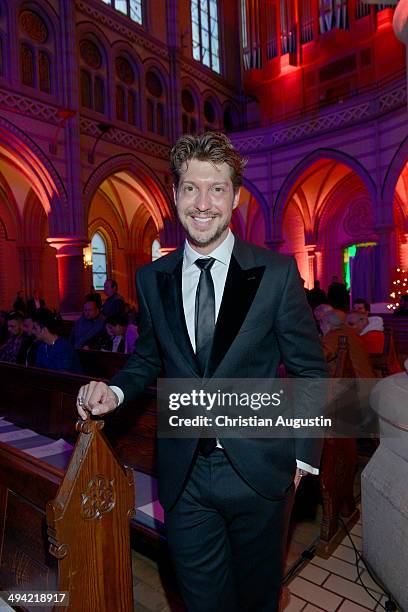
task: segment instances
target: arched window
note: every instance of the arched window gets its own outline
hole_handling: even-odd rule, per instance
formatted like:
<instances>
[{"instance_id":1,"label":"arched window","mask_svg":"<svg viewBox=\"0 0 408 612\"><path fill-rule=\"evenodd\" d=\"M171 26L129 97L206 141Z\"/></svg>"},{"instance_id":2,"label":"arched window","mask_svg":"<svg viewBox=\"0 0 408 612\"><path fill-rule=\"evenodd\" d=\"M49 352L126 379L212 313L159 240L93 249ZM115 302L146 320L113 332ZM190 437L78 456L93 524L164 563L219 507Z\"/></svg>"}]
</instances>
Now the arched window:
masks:
<instances>
[{"instance_id":1,"label":"arched window","mask_svg":"<svg viewBox=\"0 0 408 612\"><path fill-rule=\"evenodd\" d=\"M52 75L52 65L54 54L54 45L51 34L43 18L34 11L26 9L19 14L19 21L20 45L19 49L20 69L20 76L22 84L35 88L45 93L51 94L53 88Z\"/></svg>"},{"instance_id":2,"label":"arched window","mask_svg":"<svg viewBox=\"0 0 408 612\"><path fill-rule=\"evenodd\" d=\"M161 247L160 243L158 239L155 239L152 244L152 261L154 261L162 256L160 251Z\"/></svg>"},{"instance_id":3,"label":"arched window","mask_svg":"<svg viewBox=\"0 0 408 612\"><path fill-rule=\"evenodd\" d=\"M220 73L218 12L217 0L191 0L192 41L192 45L193 57L216 72Z\"/></svg>"},{"instance_id":4,"label":"arched window","mask_svg":"<svg viewBox=\"0 0 408 612\"><path fill-rule=\"evenodd\" d=\"M165 99L163 86L161 80L155 71L149 69L146 73L146 81L147 97L146 101L147 107L147 127L148 131L161 135L165 135L164 114Z\"/></svg>"},{"instance_id":5,"label":"arched window","mask_svg":"<svg viewBox=\"0 0 408 612\"><path fill-rule=\"evenodd\" d=\"M216 130L218 127L218 118L216 112L214 103L208 99L204 101L204 116L206 121L205 130L207 131Z\"/></svg>"},{"instance_id":6,"label":"arched window","mask_svg":"<svg viewBox=\"0 0 408 612\"><path fill-rule=\"evenodd\" d=\"M102 235L98 231L93 236L91 241L92 253L92 263L93 285L96 290L103 290L105 282L107 278L107 250L106 243Z\"/></svg>"},{"instance_id":7,"label":"arched window","mask_svg":"<svg viewBox=\"0 0 408 612\"><path fill-rule=\"evenodd\" d=\"M197 115L196 103L194 98L190 90L185 88L181 91L182 113L182 121L183 133L188 134L195 134L197 131L198 120Z\"/></svg>"},{"instance_id":8,"label":"arched window","mask_svg":"<svg viewBox=\"0 0 408 612\"><path fill-rule=\"evenodd\" d=\"M106 98L105 84L106 82L106 67L104 59L98 45L89 38L85 38L80 41L79 45L81 64L80 76L81 96L81 104L85 107L96 111L102 114L105 112Z\"/></svg>"},{"instance_id":9,"label":"arched window","mask_svg":"<svg viewBox=\"0 0 408 612\"><path fill-rule=\"evenodd\" d=\"M228 105L224 110L223 118L224 128L227 131L231 131L237 128L238 121L237 119L237 115L235 111L232 107Z\"/></svg>"},{"instance_id":10,"label":"arched window","mask_svg":"<svg viewBox=\"0 0 408 612\"><path fill-rule=\"evenodd\" d=\"M118 11L126 15L131 19L137 23L141 25L143 24L143 13L142 0L103 0L104 3L109 5Z\"/></svg>"},{"instance_id":11,"label":"arched window","mask_svg":"<svg viewBox=\"0 0 408 612\"><path fill-rule=\"evenodd\" d=\"M118 56L115 61L115 66L117 83L116 88L116 115L118 119L125 121L132 125L136 125L138 116L136 107L137 101L136 79L135 72L131 63L125 56Z\"/></svg>"}]
</instances>

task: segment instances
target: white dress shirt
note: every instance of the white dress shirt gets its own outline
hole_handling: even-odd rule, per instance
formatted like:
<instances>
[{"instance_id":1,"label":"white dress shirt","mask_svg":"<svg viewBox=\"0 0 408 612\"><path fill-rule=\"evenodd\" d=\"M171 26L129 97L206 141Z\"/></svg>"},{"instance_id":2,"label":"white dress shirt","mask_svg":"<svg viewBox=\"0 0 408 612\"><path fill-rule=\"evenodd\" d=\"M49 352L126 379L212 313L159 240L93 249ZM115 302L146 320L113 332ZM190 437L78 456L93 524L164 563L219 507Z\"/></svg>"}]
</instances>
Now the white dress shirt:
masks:
<instances>
[{"instance_id":1,"label":"white dress shirt","mask_svg":"<svg viewBox=\"0 0 408 612\"><path fill-rule=\"evenodd\" d=\"M200 254L191 247L186 239L183 259L182 282L182 290L183 306L187 329L193 350L195 351L195 302L197 289L201 270L193 263L199 258L206 258L213 257L215 261L211 268L211 275L214 283L215 301L215 321L217 320L225 285L232 253L235 241L233 233L229 230L226 239L213 251L205 255ZM298 468L314 474L318 474L319 470L301 461L296 460ZM123 400L124 396L122 390L117 387L111 387L117 396L120 404ZM217 438L217 447L222 449L222 446Z\"/></svg>"}]
</instances>

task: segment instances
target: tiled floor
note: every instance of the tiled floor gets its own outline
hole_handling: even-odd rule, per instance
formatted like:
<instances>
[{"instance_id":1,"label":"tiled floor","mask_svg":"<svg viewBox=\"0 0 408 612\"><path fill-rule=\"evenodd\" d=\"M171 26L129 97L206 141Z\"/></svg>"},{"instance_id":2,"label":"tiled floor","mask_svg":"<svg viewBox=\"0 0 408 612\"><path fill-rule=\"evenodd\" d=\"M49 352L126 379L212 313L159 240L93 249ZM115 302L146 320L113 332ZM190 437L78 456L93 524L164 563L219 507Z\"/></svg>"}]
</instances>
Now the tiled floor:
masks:
<instances>
[{"instance_id":1,"label":"tiled floor","mask_svg":"<svg viewBox=\"0 0 408 612\"><path fill-rule=\"evenodd\" d=\"M384 609L385 595L383 591L371 578L361 561L359 566L362 579L371 596L364 589L361 585L355 563L355 553L349 540L346 536L330 558L326 560L316 556L302 568L286 587L284 612L310 612L314 611L351 612L377 611ZM355 546L360 552L362 547L361 530L361 525L359 521L354 527L351 532Z\"/></svg>"},{"instance_id":2,"label":"tiled floor","mask_svg":"<svg viewBox=\"0 0 408 612\"><path fill-rule=\"evenodd\" d=\"M316 556L310 561L304 563L284 589L283 606L284 612L357 612L378 611L384 609L378 602L385 603L384 591L374 583L360 561L360 572L364 582L374 599L360 586L355 560L355 553L347 536L328 560ZM182 612L184 608L175 589L171 587L171 592L162 585L166 583L174 585L174 579L167 576L163 581L163 572L159 572L156 562L133 551L134 573L134 588L135 608L136 612ZM361 551L361 523L357 523L352 530L352 537L357 549ZM309 524L304 534L299 526L295 549L313 533Z\"/></svg>"}]
</instances>

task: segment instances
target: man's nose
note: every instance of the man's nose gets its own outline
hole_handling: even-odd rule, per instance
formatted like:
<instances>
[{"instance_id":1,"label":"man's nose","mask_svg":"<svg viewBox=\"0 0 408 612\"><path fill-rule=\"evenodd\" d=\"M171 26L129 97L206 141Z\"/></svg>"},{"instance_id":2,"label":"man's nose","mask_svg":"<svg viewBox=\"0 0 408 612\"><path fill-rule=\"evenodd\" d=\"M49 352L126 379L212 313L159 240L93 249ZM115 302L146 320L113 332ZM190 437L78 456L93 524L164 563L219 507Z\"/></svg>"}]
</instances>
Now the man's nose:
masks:
<instances>
[{"instance_id":1,"label":"man's nose","mask_svg":"<svg viewBox=\"0 0 408 612\"><path fill-rule=\"evenodd\" d=\"M195 205L198 210L203 211L208 210L210 207L210 203L209 198L207 192L203 191L200 191L197 196L196 200Z\"/></svg>"}]
</instances>

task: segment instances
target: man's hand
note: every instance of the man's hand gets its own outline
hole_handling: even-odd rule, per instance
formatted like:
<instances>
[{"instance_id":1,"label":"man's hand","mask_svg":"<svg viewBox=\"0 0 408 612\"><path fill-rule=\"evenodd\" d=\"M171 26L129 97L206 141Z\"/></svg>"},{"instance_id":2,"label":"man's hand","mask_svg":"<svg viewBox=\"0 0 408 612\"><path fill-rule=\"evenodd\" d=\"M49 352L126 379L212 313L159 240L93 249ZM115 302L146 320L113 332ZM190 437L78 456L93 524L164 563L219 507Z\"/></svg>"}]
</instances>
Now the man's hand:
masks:
<instances>
[{"instance_id":1,"label":"man's hand","mask_svg":"<svg viewBox=\"0 0 408 612\"><path fill-rule=\"evenodd\" d=\"M101 415L106 414L114 410L118 404L118 399L114 392L104 383L102 382L91 381L90 383L80 388L77 398L77 408L79 416L85 421L88 417L88 413L95 415Z\"/></svg>"}]
</instances>

